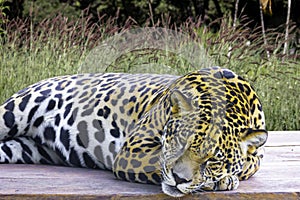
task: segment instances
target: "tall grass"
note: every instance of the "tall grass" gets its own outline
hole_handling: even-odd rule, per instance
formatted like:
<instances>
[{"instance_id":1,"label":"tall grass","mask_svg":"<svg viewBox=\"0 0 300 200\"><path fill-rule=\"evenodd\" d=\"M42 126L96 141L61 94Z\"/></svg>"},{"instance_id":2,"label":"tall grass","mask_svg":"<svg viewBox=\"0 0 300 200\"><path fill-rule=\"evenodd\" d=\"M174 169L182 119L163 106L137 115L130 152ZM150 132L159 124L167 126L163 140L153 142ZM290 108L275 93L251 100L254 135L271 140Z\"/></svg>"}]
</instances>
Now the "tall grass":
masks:
<instances>
[{"instance_id":1,"label":"tall grass","mask_svg":"<svg viewBox=\"0 0 300 200\"><path fill-rule=\"evenodd\" d=\"M175 27L166 21L161 24L154 25L175 29L182 33L186 33L195 41L205 48L204 57L210 57L207 62L231 69L247 79L253 84L257 91L263 104L269 130L300 130L300 110L299 105L300 89L300 76L299 59L297 54L287 57L280 54L284 41L284 36L277 30L270 30L266 35L269 45L265 47L259 27L253 31L244 25L233 27L225 17L218 32L213 32L209 26L205 26L199 22L188 21L180 27ZM59 75L78 73L79 68L93 48L107 38L135 26L134 21L129 20L124 26L120 27L116 24L117 18L110 18L97 24L91 23L90 17L83 17L78 21L72 21L60 15L52 19L47 19L38 24L34 24L29 20L20 20L8 21L4 24L5 34L0 37L0 101L2 102L12 94L28 85L43 79ZM145 50L143 56L133 60L137 54L129 54L116 61L115 65L110 67L110 71L125 71L141 72L138 66L151 56L153 61L153 52ZM175 65L170 67L176 68L179 62L184 66L187 62L182 62L173 54L168 54L169 59L165 59L165 52L155 52L154 57L158 65L165 66L157 69L156 73L169 73L171 69L166 66ZM177 71L181 74L187 73L192 68L186 67ZM266 49L273 54L268 60L265 55ZM127 63L134 63L134 71Z\"/></svg>"},{"instance_id":2,"label":"tall grass","mask_svg":"<svg viewBox=\"0 0 300 200\"><path fill-rule=\"evenodd\" d=\"M4 24L5 32L0 38L0 77L0 98L1 102L15 92L20 89L40 80L50 77L67 74L72 74L77 73L79 63L81 63L92 48L94 48L99 42L109 35L113 34L126 28L117 26L114 17L98 24L92 23L90 17L83 17L78 21L73 21L60 15L50 19L46 19L38 24L33 24L32 20L22 20L18 19L10 21ZM131 22L127 22L129 28Z\"/></svg>"}]
</instances>

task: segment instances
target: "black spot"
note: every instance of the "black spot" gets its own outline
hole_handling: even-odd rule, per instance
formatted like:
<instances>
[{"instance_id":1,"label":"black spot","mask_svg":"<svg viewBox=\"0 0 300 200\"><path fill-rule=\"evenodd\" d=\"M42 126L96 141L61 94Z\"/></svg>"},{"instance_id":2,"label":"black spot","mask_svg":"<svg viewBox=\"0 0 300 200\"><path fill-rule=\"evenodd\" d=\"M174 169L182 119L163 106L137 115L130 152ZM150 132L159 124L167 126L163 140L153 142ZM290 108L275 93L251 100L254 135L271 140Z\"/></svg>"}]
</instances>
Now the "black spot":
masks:
<instances>
[{"instance_id":1,"label":"black spot","mask_svg":"<svg viewBox=\"0 0 300 200\"><path fill-rule=\"evenodd\" d=\"M70 146L70 135L69 130L67 130L62 127L60 131L60 140L64 146L67 151L69 150Z\"/></svg>"},{"instance_id":2,"label":"black spot","mask_svg":"<svg viewBox=\"0 0 300 200\"><path fill-rule=\"evenodd\" d=\"M13 111L15 106L14 101L15 100L12 100L6 104L4 108L10 111Z\"/></svg>"},{"instance_id":3,"label":"black spot","mask_svg":"<svg viewBox=\"0 0 300 200\"><path fill-rule=\"evenodd\" d=\"M96 95L97 100L98 99L102 97L102 94L100 93Z\"/></svg>"},{"instance_id":4,"label":"black spot","mask_svg":"<svg viewBox=\"0 0 300 200\"><path fill-rule=\"evenodd\" d=\"M141 145L141 147L144 147L153 148L160 145L160 143L152 142L154 143L146 143Z\"/></svg>"},{"instance_id":5,"label":"black spot","mask_svg":"<svg viewBox=\"0 0 300 200\"><path fill-rule=\"evenodd\" d=\"M143 171L147 172L148 173L154 172L156 170L155 166L152 166L151 165L143 167Z\"/></svg>"},{"instance_id":6,"label":"black spot","mask_svg":"<svg viewBox=\"0 0 300 200\"><path fill-rule=\"evenodd\" d=\"M3 144L3 146L1 148L6 155L11 159L12 157L12 152L10 148L5 144Z\"/></svg>"},{"instance_id":7,"label":"black spot","mask_svg":"<svg viewBox=\"0 0 300 200\"><path fill-rule=\"evenodd\" d=\"M109 108L106 106L105 105L103 109L99 109L97 115L105 118L106 119L107 119L111 111L110 108Z\"/></svg>"},{"instance_id":8,"label":"black spot","mask_svg":"<svg viewBox=\"0 0 300 200\"><path fill-rule=\"evenodd\" d=\"M37 105L31 109L28 116L27 123L31 123L30 122L32 119L37 110L38 110L39 106L40 105Z\"/></svg>"},{"instance_id":9,"label":"black spot","mask_svg":"<svg viewBox=\"0 0 300 200\"><path fill-rule=\"evenodd\" d=\"M74 123L74 122L76 119L78 111L78 108L75 108L72 113L72 114L68 120L67 124L68 122L68 125L72 126Z\"/></svg>"},{"instance_id":10,"label":"black spot","mask_svg":"<svg viewBox=\"0 0 300 200\"><path fill-rule=\"evenodd\" d=\"M140 97L142 97L150 91L150 88L146 88L140 95Z\"/></svg>"},{"instance_id":11,"label":"black spot","mask_svg":"<svg viewBox=\"0 0 300 200\"><path fill-rule=\"evenodd\" d=\"M156 181L156 183L161 183L161 178L157 173L153 173L152 175L152 179Z\"/></svg>"},{"instance_id":12,"label":"black spot","mask_svg":"<svg viewBox=\"0 0 300 200\"><path fill-rule=\"evenodd\" d=\"M56 102L55 101L51 99L49 102L47 107L47 111L53 110L55 108Z\"/></svg>"},{"instance_id":13,"label":"black spot","mask_svg":"<svg viewBox=\"0 0 300 200\"><path fill-rule=\"evenodd\" d=\"M129 102L134 102L134 104L137 100L138 99L134 96L132 96L129 100Z\"/></svg>"},{"instance_id":14,"label":"black spot","mask_svg":"<svg viewBox=\"0 0 300 200\"><path fill-rule=\"evenodd\" d=\"M31 156L32 156L32 152L30 148L20 140L17 138L14 140L19 143L21 146L23 150L24 151Z\"/></svg>"},{"instance_id":15,"label":"black spot","mask_svg":"<svg viewBox=\"0 0 300 200\"><path fill-rule=\"evenodd\" d=\"M117 125L115 121L114 122L113 120L112 125L114 128L115 129L111 129L110 132L113 137L118 138L120 137L120 130Z\"/></svg>"},{"instance_id":16,"label":"black spot","mask_svg":"<svg viewBox=\"0 0 300 200\"><path fill-rule=\"evenodd\" d=\"M153 165L153 164L158 163L159 159L159 157L154 157L150 159L149 162L149 163Z\"/></svg>"},{"instance_id":17,"label":"black spot","mask_svg":"<svg viewBox=\"0 0 300 200\"><path fill-rule=\"evenodd\" d=\"M33 138L36 143L38 144L42 144L42 141L40 137L38 136L36 136Z\"/></svg>"},{"instance_id":18,"label":"black spot","mask_svg":"<svg viewBox=\"0 0 300 200\"><path fill-rule=\"evenodd\" d=\"M34 121L33 126L36 127L40 126L44 120L44 118L45 117L41 116L39 117Z\"/></svg>"},{"instance_id":19,"label":"black spot","mask_svg":"<svg viewBox=\"0 0 300 200\"><path fill-rule=\"evenodd\" d=\"M51 89L47 89L40 92L40 94L42 94L44 96L49 96L50 92L51 94Z\"/></svg>"},{"instance_id":20,"label":"black spot","mask_svg":"<svg viewBox=\"0 0 300 200\"><path fill-rule=\"evenodd\" d=\"M25 88L20 90L15 94L19 94L20 96L17 97L19 97L22 95L25 96L23 95L28 94L29 90L29 88Z\"/></svg>"},{"instance_id":21,"label":"black spot","mask_svg":"<svg viewBox=\"0 0 300 200\"><path fill-rule=\"evenodd\" d=\"M128 174L129 179L131 182L135 182L136 181L135 174L133 170L128 170L127 174Z\"/></svg>"},{"instance_id":22,"label":"black spot","mask_svg":"<svg viewBox=\"0 0 300 200\"><path fill-rule=\"evenodd\" d=\"M244 81L246 80L240 76L238 76L238 79Z\"/></svg>"},{"instance_id":23,"label":"black spot","mask_svg":"<svg viewBox=\"0 0 300 200\"><path fill-rule=\"evenodd\" d=\"M61 119L60 114L57 114L55 117L55 125L58 126L59 124Z\"/></svg>"},{"instance_id":24,"label":"black spot","mask_svg":"<svg viewBox=\"0 0 300 200\"><path fill-rule=\"evenodd\" d=\"M243 93L244 91L244 87L242 83L238 83L238 86L241 92Z\"/></svg>"},{"instance_id":25,"label":"black spot","mask_svg":"<svg viewBox=\"0 0 300 200\"><path fill-rule=\"evenodd\" d=\"M40 96L36 98L34 102L39 103L43 102L44 100L48 98L48 96Z\"/></svg>"},{"instance_id":26,"label":"black spot","mask_svg":"<svg viewBox=\"0 0 300 200\"><path fill-rule=\"evenodd\" d=\"M23 161L22 162L19 158L16 162L16 164L24 164ZM9 163L9 161L7 160L5 160L5 163Z\"/></svg>"},{"instance_id":27,"label":"black spot","mask_svg":"<svg viewBox=\"0 0 300 200\"><path fill-rule=\"evenodd\" d=\"M58 103L58 109L61 109L63 105L63 101L60 97Z\"/></svg>"},{"instance_id":28,"label":"black spot","mask_svg":"<svg viewBox=\"0 0 300 200\"><path fill-rule=\"evenodd\" d=\"M138 119L140 119L144 113L146 108L147 104L144 104L144 105L140 111L138 115Z\"/></svg>"},{"instance_id":29,"label":"black spot","mask_svg":"<svg viewBox=\"0 0 300 200\"><path fill-rule=\"evenodd\" d=\"M71 100L72 98L73 100L73 95L71 95L67 97L66 100L67 101Z\"/></svg>"},{"instance_id":30,"label":"black spot","mask_svg":"<svg viewBox=\"0 0 300 200\"><path fill-rule=\"evenodd\" d=\"M116 90L112 89L110 90L106 93L106 95L104 99L105 102L108 102L110 99L111 94Z\"/></svg>"},{"instance_id":31,"label":"black spot","mask_svg":"<svg viewBox=\"0 0 300 200\"><path fill-rule=\"evenodd\" d=\"M151 149L147 149L146 148L145 153L148 153L152 151ZM141 150L142 149L138 150L141 151Z\"/></svg>"},{"instance_id":32,"label":"black spot","mask_svg":"<svg viewBox=\"0 0 300 200\"><path fill-rule=\"evenodd\" d=\"M142 183L143 181L144 183L148 181L148 179L146 175L142 173L139 173L138 177Z\"/></svg>"},{"instance_id":33,"label":"black spot","mask_svg":"<svg viewBox=\"0 0 300 200\"><path fill-rule=\"evenodd\" d=\"M151 91L151 95L154 95L158 90L159 89L154 89ZM158 95L154 98L160 97L160 95Z\"/></svg>"},{"instance_id":34,"label":"black spot","mask_svg":"<svg viewBox=\"0 0 300 200\"><path fill-rule=\"evenodd\" d=\"M31 94L29 94L25 96L22 98L21 104L20 102L19 107L20 111L24 111L31 97Z\"/></svg>"},{"instance_id":35,"label":"black spot","mask_svg":"<svg viewBox=\"0 0 300 200\"><path fill-rule=\"evenodd\" d=\"M251 88L247 85L244 85L245 91L247 96L250 96L251 92Z\"/></svg>"},{"instance_id":36,"label":"black spot","mask_svg":"<svg viewBox=\"0 0 300 200\"><path fill-rule=\"evenodd\" d=\"M54 150L56 154L61 160L65 162L66 163L64 164L69 166L69 163L66 162L66 158L61 149L60 149L56 147Z\"/></svg>"},{"instance_id":37,"label":"black spot","mask_svg":"<svg viewBox=\"0 0 300 200\"><path fill-rule=\"evenodd\" d=\"M120 132L119 131L115 129L111 129L110 132L110 133L113 137L118 138L120 137Z\"/></svg>"},{"instance_id":38,"label":"black spot","mask_svg":"<svg viewBox=\"0 0 300 200\"><path fill-rule=\"evenodd\" d=\"M86 121L84 124L83 121L78 124L77 128L79 132L79 134L77 134L76 139L78 145L82 147L87 148L88 146L89 140L88 135Z\"/></svg>"},{"instance_id":39,"label":"black spot","mask_svg":"<svg viewBox=\"0 0 300 200\"><path fill-rule=\"evenodd\" d=\"M223 78L222 73L218 71L219 72L214 73L213 76L218 79L222 79Z\"/></svg>"},{"instance_id":40,"label":"black spot","mask_svg":"<svg viewBox=\"0 0 300 200\"><path fill-rule=\"evenodd\" d=\"M74 104L70 103L67 105L66 104L65 111L63 116L65 119L70 112L72 108L72 105Z\"/></svg>"},{"instance_id":41,"label":"black spot","mask_svg":"<svg viewBox=\"0 0 300 200\"><path fill-rule=\"evenodd\" d=\"M83 154L83 158L86 166L89 168L96 168L97 166L93 160L88 154L89 153L84 152Z\"/></svg>"},{"instance_id":42,"label":"black spot","mask_svg":"<svg viewBox=\"0 0 300 200\"><path fill-rule=\"evenodd\" d=\"M142 162L138 160L134 159L133 158L130 162L133 167L135 168L139 168L142 164Z\"/></svg>"},{"instance_id":43,"label":"black spot","mask_svg":"<svg viewBox=\"0 0 300 200\"><path fill-rule=\"evenodd\" d=\"M138 87L138 92L140 92L144 90L147 86L143 85L145 86L143 86L139 88Z\"/></svg>"},{"instance_id":44,"label":"black spot","mask_svg":"<svg viewBox=\"0 0 300 200\"><path fill-rule=\"evenodd\" d=\"M84 91L78 98L82 99L84 97L88 95L88 92L86 91Z\"/></svg>"},{"instance_id":45,"label":"black spot","mask_svg":"<svg viewBox=\"0 0 300 200\"><path fill-rule=\"evenodd\" d=\"M72 88L68 90L67 89L67 93L71 93L75 92L77 88L75 87Z\"/></svg>"},{"instance_id":46,"label":"black spot","mask_svg":"<svg viewBox=\"0 0 300 200\"><path fill-rule=\"evenodd\" d=\"M135 148L131 151L134 153L141 152L142 150L143 149L136 147L138 148Z\"/></svg>"},{"instance_id":47,"label":"black spot","mask_svg":"<svg viewBox=\"0 0 300 200\"><path fill-rule=\"evenodd\" d=\"M105 132L103 128L102 123L100 120L95 120L94 118L93 123L93 128L94 126L97 130L94 135L95 135L95 139L100 142L102 143L105 139Z\"/></svg>"},{"instance_id":48,"label":"black spot","mask_svg":"<svg viewBox=\"0 0 300 200\"><path fill-rule=\"evenodd\" d=\"M130 116L133 112L134 111L134 107L132 107L127 111L127 115Z\"/></svg>"},{"instance_id":49,"label":"black spot","mask_svg":"<svg viewBox=\"0 0 300 200\"><path fill-rule=\"evenodd\" d=\"M252 105L251 110L251 114L254 114L256 107L255 105ZM254 119L256 119L255 117Z\"/></svg>"},{"instance_id":50,"label":"black spot","mask_svg":"<svg viewBox=\"0 0 300 200\"><path fill-rule=\"evenodd\" d=\"M94 109L94 107L93 107L89 109L87 109L83 112L82 113L81 115L82 117L91 115L93 113Z\"/></svg>"},{"instance_id":51,"label":"black spot","mask_svg":"<svg viewBox=\"0 0 300 200\"><path fill-rule=\"evenodd\" d=\"M77 153L74 149L75 148L71 148L71 150L69 158L70 163L74 165L75 166L81 166L81 163L79 157Z\"/></svg>"},{"instance_id":52,"label":"black spot","mask_svg":"<svg viewBox=\"0 0 300 200\"><path fill-rule=\"evenodd\" d=\"M118 160L117 165L121 166L123 170L124 169L125 170L127 168L128 162L126 159L122 158Z\"/></svg>"},{"instance_id":53,"label":"black spot","mask_svg":"<svg viewBox=\"0 0 300 200\"><path fill-rule=\"evenodd\" d=\"M224 77L228 79L234 78L235 76L231 71L225 70L223 72Z\"/></svg>"},{"instance_id":54,"label":"black spot","mask_svg":"<svg viewBox=\"0 0 300 200\"><path fill-rule=\"evenodd\" d=\"M36 92L42 89L43 86L47 84L46 82L42 83L40 83L42 82L38 83L31 87L36 89L33 91Z\"/></svg>"},{"instance_id":55,"label":"black spot","mask_svg":"<svg viewBox=\"0 0 300 200\"><path fill-rule=\"evenodd\" d=\"M60 91L64 89L66 87L62 84L67 81L65 80L63 80L59 82L55 89L56 90Z\"/></svg>"},{"instance_id":56,"label":"black spot","mask_svg":"<svg viewBox=\"0 0 300 200\"><path fill-rule=\"evenodd\" d=\"M117 177L123 180L126 180L126 176L124 172L123 171L119 171L117 176L119 176Z\"/></svg>"},{"instance_id":57,"label":"black spot","mask_svg":"<svg viewBox=\"0 0 300 200\"><path fill-rule=\"evenodd\" d=\"M189 81L193 81L197 79L195 76L191 76L193 77L187 77L185 78Z\"/></svg>"},{"instance_id":58,"label":"black spot","mask_svg":"<svg viewBox=\"0 0 300 200\"><path fill-rule=\"evenodd\" d=\"M79 135L76 136L76 141L78 145L82 147L87 148L87 146L85 146L81 139Z\"/></svg>"},{"instance_id":59,"label":"black spot","mask_svg":"<svg viewBox=\"0 0 300 200\"><path fill-rule=\"evenodd\" d=\"M62 98L62 94L55 94L54 97L60 99Z\"/></svg>"},{"instance_id":60,"label":"black spot","mask_svg":"<svg viewBox=\"0 0 300 200\"><path fill-rule=\"evenodd\" d=\"M33 164L33 162L26 152L22 152L22 158L24 162L24 163L29 164Z\"/></svg>"},{"instance_id":61,"label":"black spot","mask_svg":"<svg viewBox=\"0 0 300 200\"><path fill-rule=\"evenodd\" d=\"M49 126L45 128L44 132L44 136L46 140L49 140L53 142L55 141L55 138L56 136L54 128L51 126Z\"/></svg>"},{"instance_id":62,"label":"black spot","mask_svg":"<svg viewBox=\"0 0 300 200\"><path fill-rule=\"evenodd\" d=\"M225 168L227 169L227 173L230 173L231 164L230 163L226 163Z\"/></svg>"},{"instance_id":63,"label":"black spot","mask_svg":"<svg viewBox=\"0 0 300 200\"><path fill-rule=\"evenodd\" d=\"M14 125L7 134L8 135L11 137L14 137L18 132L18 126L16 125Z\"/></svg>"},{"instance_id":64,"label":"black spot","mask_svg":"<svg viewBox=\"0 0 300 200\"><path fill-rule=\"evenodd\" d=\"M50 162L48 163L53 163L53 161L49 154L44 150L42 146L38 145L37 149L38 149L39 154L47 160Z\"/></svg>"},{"instance_id":65,"label":"black spot","mask_svg":"<svg viewBox=\"0 0 300 200\"><path fill-rule=\"evenodd\" d=\"M4 122L6 127L11 128L12 128L15 122L15 117L13 113L14 112L8 111L6 111L3 116Z\"/></svg>"},{"instance_id":66,"label":"black spot","mask_svg":"<svg viewBox=\"0 0 300 200\"><path fill-rule=\"evenodd\" d=\"M88 81L91 79L83 78L78 80L77 79L76 85L85 85L87 80Z\"/></svg>"}]
</instances>

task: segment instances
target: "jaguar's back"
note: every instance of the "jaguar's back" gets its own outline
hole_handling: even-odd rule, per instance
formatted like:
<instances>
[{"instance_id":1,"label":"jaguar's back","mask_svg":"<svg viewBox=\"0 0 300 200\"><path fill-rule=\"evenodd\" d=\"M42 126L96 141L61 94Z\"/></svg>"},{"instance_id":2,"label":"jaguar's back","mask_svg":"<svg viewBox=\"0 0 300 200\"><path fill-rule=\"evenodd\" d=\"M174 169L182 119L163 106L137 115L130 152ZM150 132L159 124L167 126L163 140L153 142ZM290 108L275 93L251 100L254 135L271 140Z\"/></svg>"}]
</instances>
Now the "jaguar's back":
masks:
<instances>
[{"instance_id":1,"label":"jaguar's back","mask_svg":"<svg viewBox=\"0 0 300 200\"><path fill-rule=\"evenodd\" d=\"M131 131L139 119L148 111L151 106L164 91L173 80L177 78L176 76L143 74L128 74L109 73L105 74L87 74L57 77L42 81L20 91L7 100L0 108L0 112L2 116L0 123L1 131L0 140L8 141L15 138L14 142L1 143L1 150L5 152L6 156L0 155L0 162L35 163L50 163L84 167L111 169L114 158L121 147L127 134ZM41 157L36 156L33 152L35 148L30 148L38 143L37 150Z\"/></svg>"}]
</instances>

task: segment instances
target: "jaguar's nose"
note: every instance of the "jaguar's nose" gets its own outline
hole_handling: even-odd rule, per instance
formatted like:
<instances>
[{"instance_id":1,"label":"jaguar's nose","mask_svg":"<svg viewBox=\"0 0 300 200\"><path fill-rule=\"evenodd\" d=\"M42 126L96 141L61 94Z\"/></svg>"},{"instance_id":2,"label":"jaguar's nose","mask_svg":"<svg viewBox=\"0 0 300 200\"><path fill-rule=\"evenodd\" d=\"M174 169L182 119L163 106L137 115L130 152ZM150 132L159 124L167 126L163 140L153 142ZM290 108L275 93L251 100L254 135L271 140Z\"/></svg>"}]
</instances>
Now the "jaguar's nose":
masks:
<instances>
[{"instance_id":1,"label":"jaguar's nose","mask_svg":"<svg viewBox=\"0 0 300 200\"><path fill-rule=\"evenodd\" d=\"M175 180L176 184L176 185L189 182L189 181L184 178L179 177L176 173L172 172L172 174Z\"/></svg>"}]
</instances>

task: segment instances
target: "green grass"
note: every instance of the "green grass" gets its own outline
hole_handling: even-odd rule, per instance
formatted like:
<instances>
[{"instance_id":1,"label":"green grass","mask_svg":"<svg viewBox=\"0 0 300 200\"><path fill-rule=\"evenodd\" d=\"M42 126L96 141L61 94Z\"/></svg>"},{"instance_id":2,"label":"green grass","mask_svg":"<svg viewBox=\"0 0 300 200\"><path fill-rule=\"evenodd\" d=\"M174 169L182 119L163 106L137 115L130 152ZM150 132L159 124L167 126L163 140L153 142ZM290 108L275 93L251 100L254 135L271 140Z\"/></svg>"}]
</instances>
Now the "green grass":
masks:
<instances>
[{"instance_id":1,"label":"green grass","mask_svg":"<svg viewBox=\"0 0 300 200\"><path fill-rule=\"evenodd\" d=\"M256 89L263 104L267 122L268 130L300 130L300 110L299 106L300 88L300 77L299 58L295 55L283 58L280 54L284 42L283 34L274 30L267 32L268 46L264 46L262 36L258 30L252 30L244 26L233 27L224 19L219 32L213 34L208 26L201 26L190 23L184 25L177 30L188 35L190 41L194 41L201 49L197 63L192 63L186 59L186 55L180 56L178 52L184 52L188 47L184 44L179 45L179 50L169 49L154 50L150 49L145 49L138 51L130 51L117 57L113 62L103 68L99 68L103 59L114 53L118 54L117 50L110 52L95 53L91 50L103 41L132 26L132 24L126 27L118 27L113 19L105 22L100 25L91 24L88 18L83 18L78 21L69 21L60 16L53 19L44 21L34 27L30 22L18 21L5 23L5 29L6 33L0 37L0 57L0 101L2 102L12 94L25 87L40 80L50 77L67 74L86 72L90 70L81 66L89 65L94 62L95 68L90 71L110 71L139 73L144 72L182 74L192 70L205 67L214 64L231 69L251 82ZM88 57L94 53L101 56L92 61ZM271 52L270 58L266 59L266 47Z\"/></svg>"}]
</instances>

